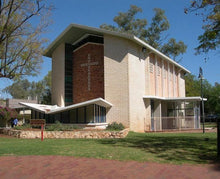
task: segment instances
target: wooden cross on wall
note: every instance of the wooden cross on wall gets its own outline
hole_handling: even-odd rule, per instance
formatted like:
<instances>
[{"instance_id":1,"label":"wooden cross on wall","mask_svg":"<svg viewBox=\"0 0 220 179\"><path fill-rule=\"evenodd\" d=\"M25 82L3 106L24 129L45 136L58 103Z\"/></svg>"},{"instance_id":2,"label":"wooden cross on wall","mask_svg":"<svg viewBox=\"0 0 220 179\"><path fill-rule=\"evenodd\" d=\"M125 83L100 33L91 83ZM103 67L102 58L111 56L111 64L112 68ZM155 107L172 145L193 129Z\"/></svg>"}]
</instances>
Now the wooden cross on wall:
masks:
<instances>
[{"instance_id":1,"label":"wooden cross on wall","mask_svg":"<svg viewBox=\"0 0 220 179\"><path fill-rule=\"evenodd\" d=\"M92 90L91 89L91 71L90 67L96 65L98 65L98 62L91 62L91 56L92 55L88 54L88 62L80 65L82 66L80 67L88 67L88 91Z\"/></svg>"}]
</instances>

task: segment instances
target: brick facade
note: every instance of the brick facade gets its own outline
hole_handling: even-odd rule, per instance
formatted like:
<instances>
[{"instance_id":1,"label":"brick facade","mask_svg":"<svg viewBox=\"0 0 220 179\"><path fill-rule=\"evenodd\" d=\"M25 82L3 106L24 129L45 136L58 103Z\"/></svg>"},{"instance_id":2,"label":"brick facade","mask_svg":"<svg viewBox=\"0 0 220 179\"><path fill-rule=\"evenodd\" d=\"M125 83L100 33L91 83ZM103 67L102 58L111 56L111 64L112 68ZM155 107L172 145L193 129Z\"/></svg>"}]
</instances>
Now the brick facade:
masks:
<instances>
[{"instance_id":1,"label":"brick facade","mask_svg":"<svg viewBox=\"0 0 220 179\"><path fill-rule=\"evenodd\" d=\"M99 44L87 43L73 52L73 102L74 104L97 98L99 97L104 98L104 48L102 44Z\"/></svg>"}]
</instances>

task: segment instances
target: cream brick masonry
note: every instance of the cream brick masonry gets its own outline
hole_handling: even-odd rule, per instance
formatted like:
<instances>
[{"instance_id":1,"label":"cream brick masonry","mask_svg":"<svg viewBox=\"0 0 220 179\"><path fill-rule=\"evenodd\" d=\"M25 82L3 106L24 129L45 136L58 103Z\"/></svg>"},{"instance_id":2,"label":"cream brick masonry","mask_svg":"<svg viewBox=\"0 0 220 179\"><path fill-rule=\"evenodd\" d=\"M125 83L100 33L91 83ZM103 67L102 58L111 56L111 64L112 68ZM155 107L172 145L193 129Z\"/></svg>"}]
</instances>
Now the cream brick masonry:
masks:
<instances>
[{"instance_id":1,"label":"cream brick masonry","mask_svg":"<svg viewBox=\"0 0 220 179\"><path fill-rule=\"evenodd\" d=\"M64 84L65 78L64 80L65 60L65 46L66 45L62 44L55 49L52 55L52 104L56 104L61 107L64 107L65 105L64 99L65 93Z\"/></svg>"}]
</instances>

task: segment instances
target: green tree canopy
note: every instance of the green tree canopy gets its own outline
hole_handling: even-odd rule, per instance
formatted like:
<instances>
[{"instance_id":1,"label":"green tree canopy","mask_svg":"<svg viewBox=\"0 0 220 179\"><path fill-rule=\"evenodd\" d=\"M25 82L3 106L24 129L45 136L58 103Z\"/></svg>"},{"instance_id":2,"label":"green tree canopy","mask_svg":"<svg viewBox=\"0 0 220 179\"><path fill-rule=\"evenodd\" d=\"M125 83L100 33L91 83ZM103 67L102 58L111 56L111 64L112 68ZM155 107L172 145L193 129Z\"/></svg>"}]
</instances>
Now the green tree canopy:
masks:
<instances>
[{"instance_id":1,"label":"green tree canopy","mask_svg":"<svg viewBox=\"0 0 220 179\"><path fill-rule=\"evenodd\" d=\"M51 5L48 6L47 0L0 0L0 78L7 78L12 79L21 77L23 75L35 75L39 71L42 60L43 44L46 40L40 37L46 30L50 22L48 18L50 13Z\"/></svg>"},{"instance_id":2,"label":"green tree canopy","mask_svg":"<svg viewBox=\"0 0 220 179\"><path fill-rule=\"evenodd\" d=\"M207 80L203 80L203 86L204 98L207 98L207 100L205 103L205 113L208 114L220 114L220 84L216 83L213 87ZM196 76L191 74L187 74L185 77L186 96L190 97L191 96L201 96L201 82Z\"/></svg>"},{"instance_id":3,"label":"green tree canopy","mask_svg":"<svg viewBox=\"0 0 220 179\"><path fill-rule=\"evenodd\" d=\"M181 41L177 42L174 38L169 39L167 43L167 36L163 34L168 30L170 26L167 18L165 15L165 11L159 8L155 8L154 10L155 14L151 21L151 23L148 28L147 25L147 19L142 19L136 18L136 17L138 13L142 13L142 9L141 8L134 5L131 5L129 10L126 12L119 12L117 16L116 15L113 19L117 26L105 24L103 24L99 27L108 30L114 31L131 34L136 36L155 48L174 59L176 61L178 61L177 57L181 54L185 53L187 48L187 46Z\"/></svg>"},{"instance_id":4,"label":"green tree canopy","mask_svg":"<svg viewBox=\"0 0 220 179\"><path fill-rule=\"evenodd\" d=\"M196 15L201 15L203 18L203 26L204 32L203 34L198 36L199 46L195 48L197 53L197 54L210 52L208 51L213 50L215 50L219 48L220 42L220 0L192 0L189 8L185 8L185 13L191 12L195 12Z\"/></svg>"},{"instance_id":5,"label":"green tree canopy","mask_svg":"<svg viewBox=\"0 0 220 179\"><path fill-rule=\"evenodd\" d=\"M9 93L13 98L22 99L26 99L29 97L30 97L35 100L36 96L39 101L39 102L46 104L50 104L51 102L51 72L50 70L46 76L45 76L43 80L36 82L29 82L27 79L19 80L15 82L11 85L3 89L3 91Z\"/></svg>"}]
</instances>

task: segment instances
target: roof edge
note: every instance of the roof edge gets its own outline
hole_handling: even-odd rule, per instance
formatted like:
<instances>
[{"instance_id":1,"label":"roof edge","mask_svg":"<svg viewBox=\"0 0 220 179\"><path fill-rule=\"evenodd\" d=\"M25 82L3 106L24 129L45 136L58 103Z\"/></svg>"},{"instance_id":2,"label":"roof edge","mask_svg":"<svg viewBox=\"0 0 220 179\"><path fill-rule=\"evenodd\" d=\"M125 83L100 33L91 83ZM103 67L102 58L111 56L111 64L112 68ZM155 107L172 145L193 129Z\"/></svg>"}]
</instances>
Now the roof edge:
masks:
<instances>
[{"instance_id":1,"label":"roof edge","mask_svg":"<svg viewBox=\"0 0 220 179\"><path fill-rule=\"evenodd\" d=\"M201 98L200 96L188 97L165 97L153 96L149 95L149 96L147 95L142 97L145 99L155 99L167 101L171 101L180 100L180 101L182 100L185 101L183 100L187 101L185 100L203 101L201 100L207 101L207 98Z\"/></svg>"},{"instance_id":2,"label":"roof edge","mask_svg":"<svg viewBox=\"0 0 220 179\"><path fill-rule=\"evenodd\" d=\"M191 72L184 67L176 62L172 59L167 56L153 47L148 44L142 40L135 36L130 34L113 31L108 30L99 28L82 25L73 23L72 23L68 26L67 26L61 34L47 47L42 56L51 57L51 54L50 50L68 31L72 28L77 27L75 28L80 28L86 30L97 31L97 32L105 34L110 35L116 36L124 38L129 39L147 48L151 51L155 53L161 57L164 58L170 62L177 66L183 70L188 73L190 73Z\"/></svg>"},{"instance_id":3,"label":"roof edge","mask_svg":"<svg viewBox=\"0 0 220 179\"><path fill-rule=\"evenodd\" d=\"M19 104L20 104L27 107L46 114L52 114L68 110L85 106L93 104L96 104L104 107L109 108L113 106L110 102L107 101L102 98L96 98L91 100L90 100L75 104L73 104L69 106L63 107L59 107L56 105L46 105L42 104L28 103L19 102Z\"/></svg>"},{"instance_id":4,"label":"roof edge","mask_svg":"<svg viewBox=\"0 0 220 179\"><path fill-rule=\"evenodd\" d=\"M191 72L181 65L176 62L172 59L164 54L153 47L146 43L142 40L135 36L133 36L134 40L138 42L138 43L143 45L153 52L157 54L163 58L164 58L170 62L183 69L185 72L190 73L191 73Z\"/></svg>"}]
</instances>

